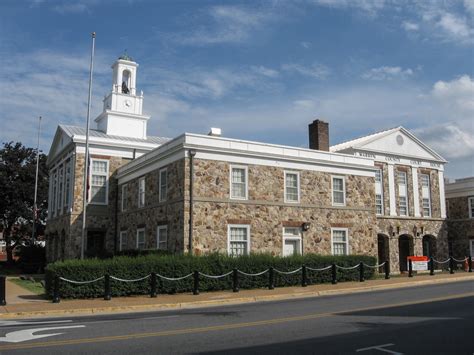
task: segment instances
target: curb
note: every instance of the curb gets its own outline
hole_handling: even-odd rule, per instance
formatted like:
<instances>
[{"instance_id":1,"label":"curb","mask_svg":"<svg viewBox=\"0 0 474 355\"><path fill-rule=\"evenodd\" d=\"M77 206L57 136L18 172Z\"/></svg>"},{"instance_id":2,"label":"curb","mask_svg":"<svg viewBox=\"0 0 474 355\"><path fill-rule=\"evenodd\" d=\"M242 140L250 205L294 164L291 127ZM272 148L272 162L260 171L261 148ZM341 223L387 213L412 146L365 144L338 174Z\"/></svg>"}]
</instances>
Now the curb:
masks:
<instances>
[{"instance_id":1,"label":"curb","mask_svg":"<svg viewBox=\"0 0 474 355\"><path fill-rule=\"evenodd\" d=\"M388 285L377 285L365 287L357 287L341 289L299 292L288 294L253 296L243 297L228 299L196 301L175 303L156 304L125 306L113 306L105 307L85 308L39 311L35 311L4 313L0 313L0 319L39 317L58 317L68 315L75 316L118 313L127 313L145 311L159 311L185 309L202 308L212 306L234 305L246 303L267 302L278 301L336 295L343 295L394 289L449 283L474 280L474 275L445 279L437 279L416 281L411 283L400 283Z\"/></svg>"}]
</instances>

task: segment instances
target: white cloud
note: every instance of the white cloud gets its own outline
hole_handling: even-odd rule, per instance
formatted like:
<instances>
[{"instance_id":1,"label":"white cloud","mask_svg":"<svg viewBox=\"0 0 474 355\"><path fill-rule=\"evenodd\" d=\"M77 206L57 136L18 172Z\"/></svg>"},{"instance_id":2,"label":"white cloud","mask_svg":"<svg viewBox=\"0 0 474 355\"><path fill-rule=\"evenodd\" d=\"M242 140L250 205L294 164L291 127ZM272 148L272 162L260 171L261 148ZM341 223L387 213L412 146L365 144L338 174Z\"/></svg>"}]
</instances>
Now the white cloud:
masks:
<instances>
[{"instance_id":1,"label":"white cloud","mask_svg":"<svg viewBox=\"0 0 474 355\"><path fill-rule=\"evenodd\" d=\"M437 99L440 103L448 108L464 114L470 114L474 123L474 78L472 78L467 74L448 82L442 81L435 82L432 92L433 97Z\"/></svg>"},{"instance_id":2,"label":"white cloud","mask_svg":"<svg viewBox=\"0 0 474 355\"><path fill-rule=\"evenodd\" d=\"M287 64L283 64L280 68L284 71L297 73L301 75L311 77L317 79L324 79L330 75L330 69L326 66L318 63L314 63L310 66L306 66L296 63L289 63Z\"/></svg>"},{"instance_id":3,"label":"white cloud","mask_svg":"<svg viewBox=\"0 0 474 355\"><path fill-rule=\"evenodd\" d=\"M401 79L409 77L414 74L413 70L409 68L405 69L398 66L394 67L388 66L381 66L383 67L373 68L366 72L362 74L362 78L370 80L386 80L397 79L395 78Z\"/></svg>"},{"instance_id":4,"label":"white cloud","mask_svg":"<svg viewBox=\"0 0 474 355\"><path fill-rule=\"evenodd\" d=\"M274 78L279 76L279 72L276 70L262 66L252 66L251 68L254 72L267 77Z\"/></svg>"},{"instance_id":5,"label":"white cloud","mask_svg":"<svg viewBox=\"0 0 474 355\"><path fill-rule=\"evenodd\" d=\"M385 4L385 0L331 0L311 0L312 3L322 6L340 9L357 10L367 14L371 16L375 16L378 12L384 8Z\"/></svg>"},{"instance_id":6,"label":"white cloud","mask_svg":"<svg viewBox=\"0 0 474 355\"><path fill-rule=\"evenodd\" d=\"M311 43L306 41L302 41L301 43L300 41L300 44L303 48L308 49L311 47Z\"/></svg>"},{"instance_id":7,"label":"white cloud","mask_svg":"<svg viewBox=\"0 0 474 355\"><path fill-rule=\"evenodd\" d=\"M85 12L90 10L89 9L86 4L82 3L75 3L73 4L67 3L59 5L58 5L53 8L56 12L63 14L68 13L81 13Z\"/></svg>"},{"instance_id":8,"label":"white cloud","mask_svg":"<svg viewBox=\"0 0 474 355\"><path fill-rule=\"evenodd\" d=\"M401 25L401 27L405 30L410 32L411 31L418 31L420 27L417 23L415 23L407 21L403 21Z\"/></svg>"}]
</instances>

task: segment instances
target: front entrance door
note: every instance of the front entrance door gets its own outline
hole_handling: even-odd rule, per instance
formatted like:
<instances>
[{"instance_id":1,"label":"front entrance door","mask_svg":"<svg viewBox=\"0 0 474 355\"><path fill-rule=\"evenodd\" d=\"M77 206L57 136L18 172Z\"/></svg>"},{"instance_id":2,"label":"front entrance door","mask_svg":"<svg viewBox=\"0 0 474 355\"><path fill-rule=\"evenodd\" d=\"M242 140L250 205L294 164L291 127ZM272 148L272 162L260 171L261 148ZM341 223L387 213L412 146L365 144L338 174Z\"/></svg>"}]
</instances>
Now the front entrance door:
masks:
<instances>
[{"instance_id":1,"label":"front entrance door","mask_svg":"<svg viewBox=\"0 0 474 355\"><path fill-rule=\"evenodd\" d=\"M295 227L285 227L283 231L283 256L289 256L297 254L301 254L301 250L302 244L301 242L302 238L301 232L301 228Z\"/></svg>"},{"instance_id":2,"label":"front entrance door","mask_svg":"<svg viewBox=\"0 0 474 355\"><path fill-rule=\"evenodd\" d=\"M399 258L400 270L401 272L408 271L407 262L407 257L412 255L411 250L411 242L410 237L406 235L403 235L399 237Z\"/></svg>"},{"instance_id":3,"label":"front entrance door","mask_svg":"<svg viewBox=\"0 0 474 355\"><path fill-rule=\"evenodd\" d=\"M87 234L87 256L92 257L96 257L101 255L105 250L105 232L103 231L89 231Z\"/></svg>"}]
</instances>

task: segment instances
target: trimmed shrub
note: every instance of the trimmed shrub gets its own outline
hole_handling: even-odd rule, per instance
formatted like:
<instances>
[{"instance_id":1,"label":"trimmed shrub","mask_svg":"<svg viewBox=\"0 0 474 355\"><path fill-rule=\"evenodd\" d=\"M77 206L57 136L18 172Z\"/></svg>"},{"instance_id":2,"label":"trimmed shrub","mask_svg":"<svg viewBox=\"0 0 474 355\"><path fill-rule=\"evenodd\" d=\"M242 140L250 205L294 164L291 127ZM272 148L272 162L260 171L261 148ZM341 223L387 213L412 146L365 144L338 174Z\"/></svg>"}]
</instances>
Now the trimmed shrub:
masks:
<instances>
[{"instance_id":1,"label":"trimmed shrub","mask_svg":"<svg viewBox=\"0 0 474 355\"><path fill-rule=\"evenodd\" d=\"M137 279L154 272L165 277L174 278L187 275L196 270L209 275L222 275L235 268L249 274L258 273L272 267L277 270L284 271L290 271L300 268L303 264L312 268L322 268L335 263L340 266L347 267L353 266L361 262L371 265L375 265L376 257L359 255L341 256L325 256L309 254L303 256L277 257L266 254L253 254L249 256L233 257L220 254L212 254L204 256L176 255L149 255L133 257L121 256L103 260L97 259L69 260L47 265L45 278L46 282L46 293L52 297L54 276L58 276L75 281L85 281L97 279L107 274L123 279ZM60 294L62 298L88 298L103 297L104 289L104 280L82 285L72 284L64 281L60 281ZM111 279L111 293L112 297L132 295L148 294L150 289L150 277L142 281L132 282L121 282ZM191 292L193 287L193 277L177 281L169 281L158 277L158 293L172 293ZM232 274L216 280L200 276L200 291L232 290ZM241 289L263 288L268 286L268 272L263 275L252 277L239 274L239 285ZM274 287L295 286L301 284L301 272L290 275L285 275L274 272ZM308 284L331 283L331 270L317 272L308 270L307 275ZM337 276L338 282L349 281L355 281L359 279L359 269L345 270L337 269ZM374 278L375 268L365 268L365 279Z\"/></svg>"}]
</instances>

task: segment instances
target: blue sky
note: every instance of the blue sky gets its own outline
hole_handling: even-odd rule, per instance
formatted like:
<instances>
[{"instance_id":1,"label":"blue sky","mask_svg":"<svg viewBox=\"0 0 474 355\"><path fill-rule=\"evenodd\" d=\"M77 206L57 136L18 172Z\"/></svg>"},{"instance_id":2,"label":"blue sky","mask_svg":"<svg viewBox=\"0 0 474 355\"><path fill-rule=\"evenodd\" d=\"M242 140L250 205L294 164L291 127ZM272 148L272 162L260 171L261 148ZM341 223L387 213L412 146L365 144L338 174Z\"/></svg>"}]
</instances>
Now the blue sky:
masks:
<instances>
[{"instance_id":1,"label":"blue sky","mask_svg":"<svg viewBox=\"0 0 474 355\"><path fill-rule=\"evenodd\" d=\"M35 147L37 116L43 116L42 149L47 152L58 123L85 125L91 30L97 32L92 111L92 119L102 110L101 98L111 89L111 64L125 49L140 65L136 85L145 92L144 111L152 116L147 130L150 135L173 137L183 132L207 133L210 127L221 127L224 136L305 147L308 145L307 126L315 117L329 121L331 144L399 125L408 128L450 161L446 176L453 178L474 175L474 0L445 1L331 0L241 1L149 1L143 0L115 1L81 0L77 1L5 0L0 3L0 61L3 70L0 100L0 141L18 140Z\"/></svg>"}]
</instances>

